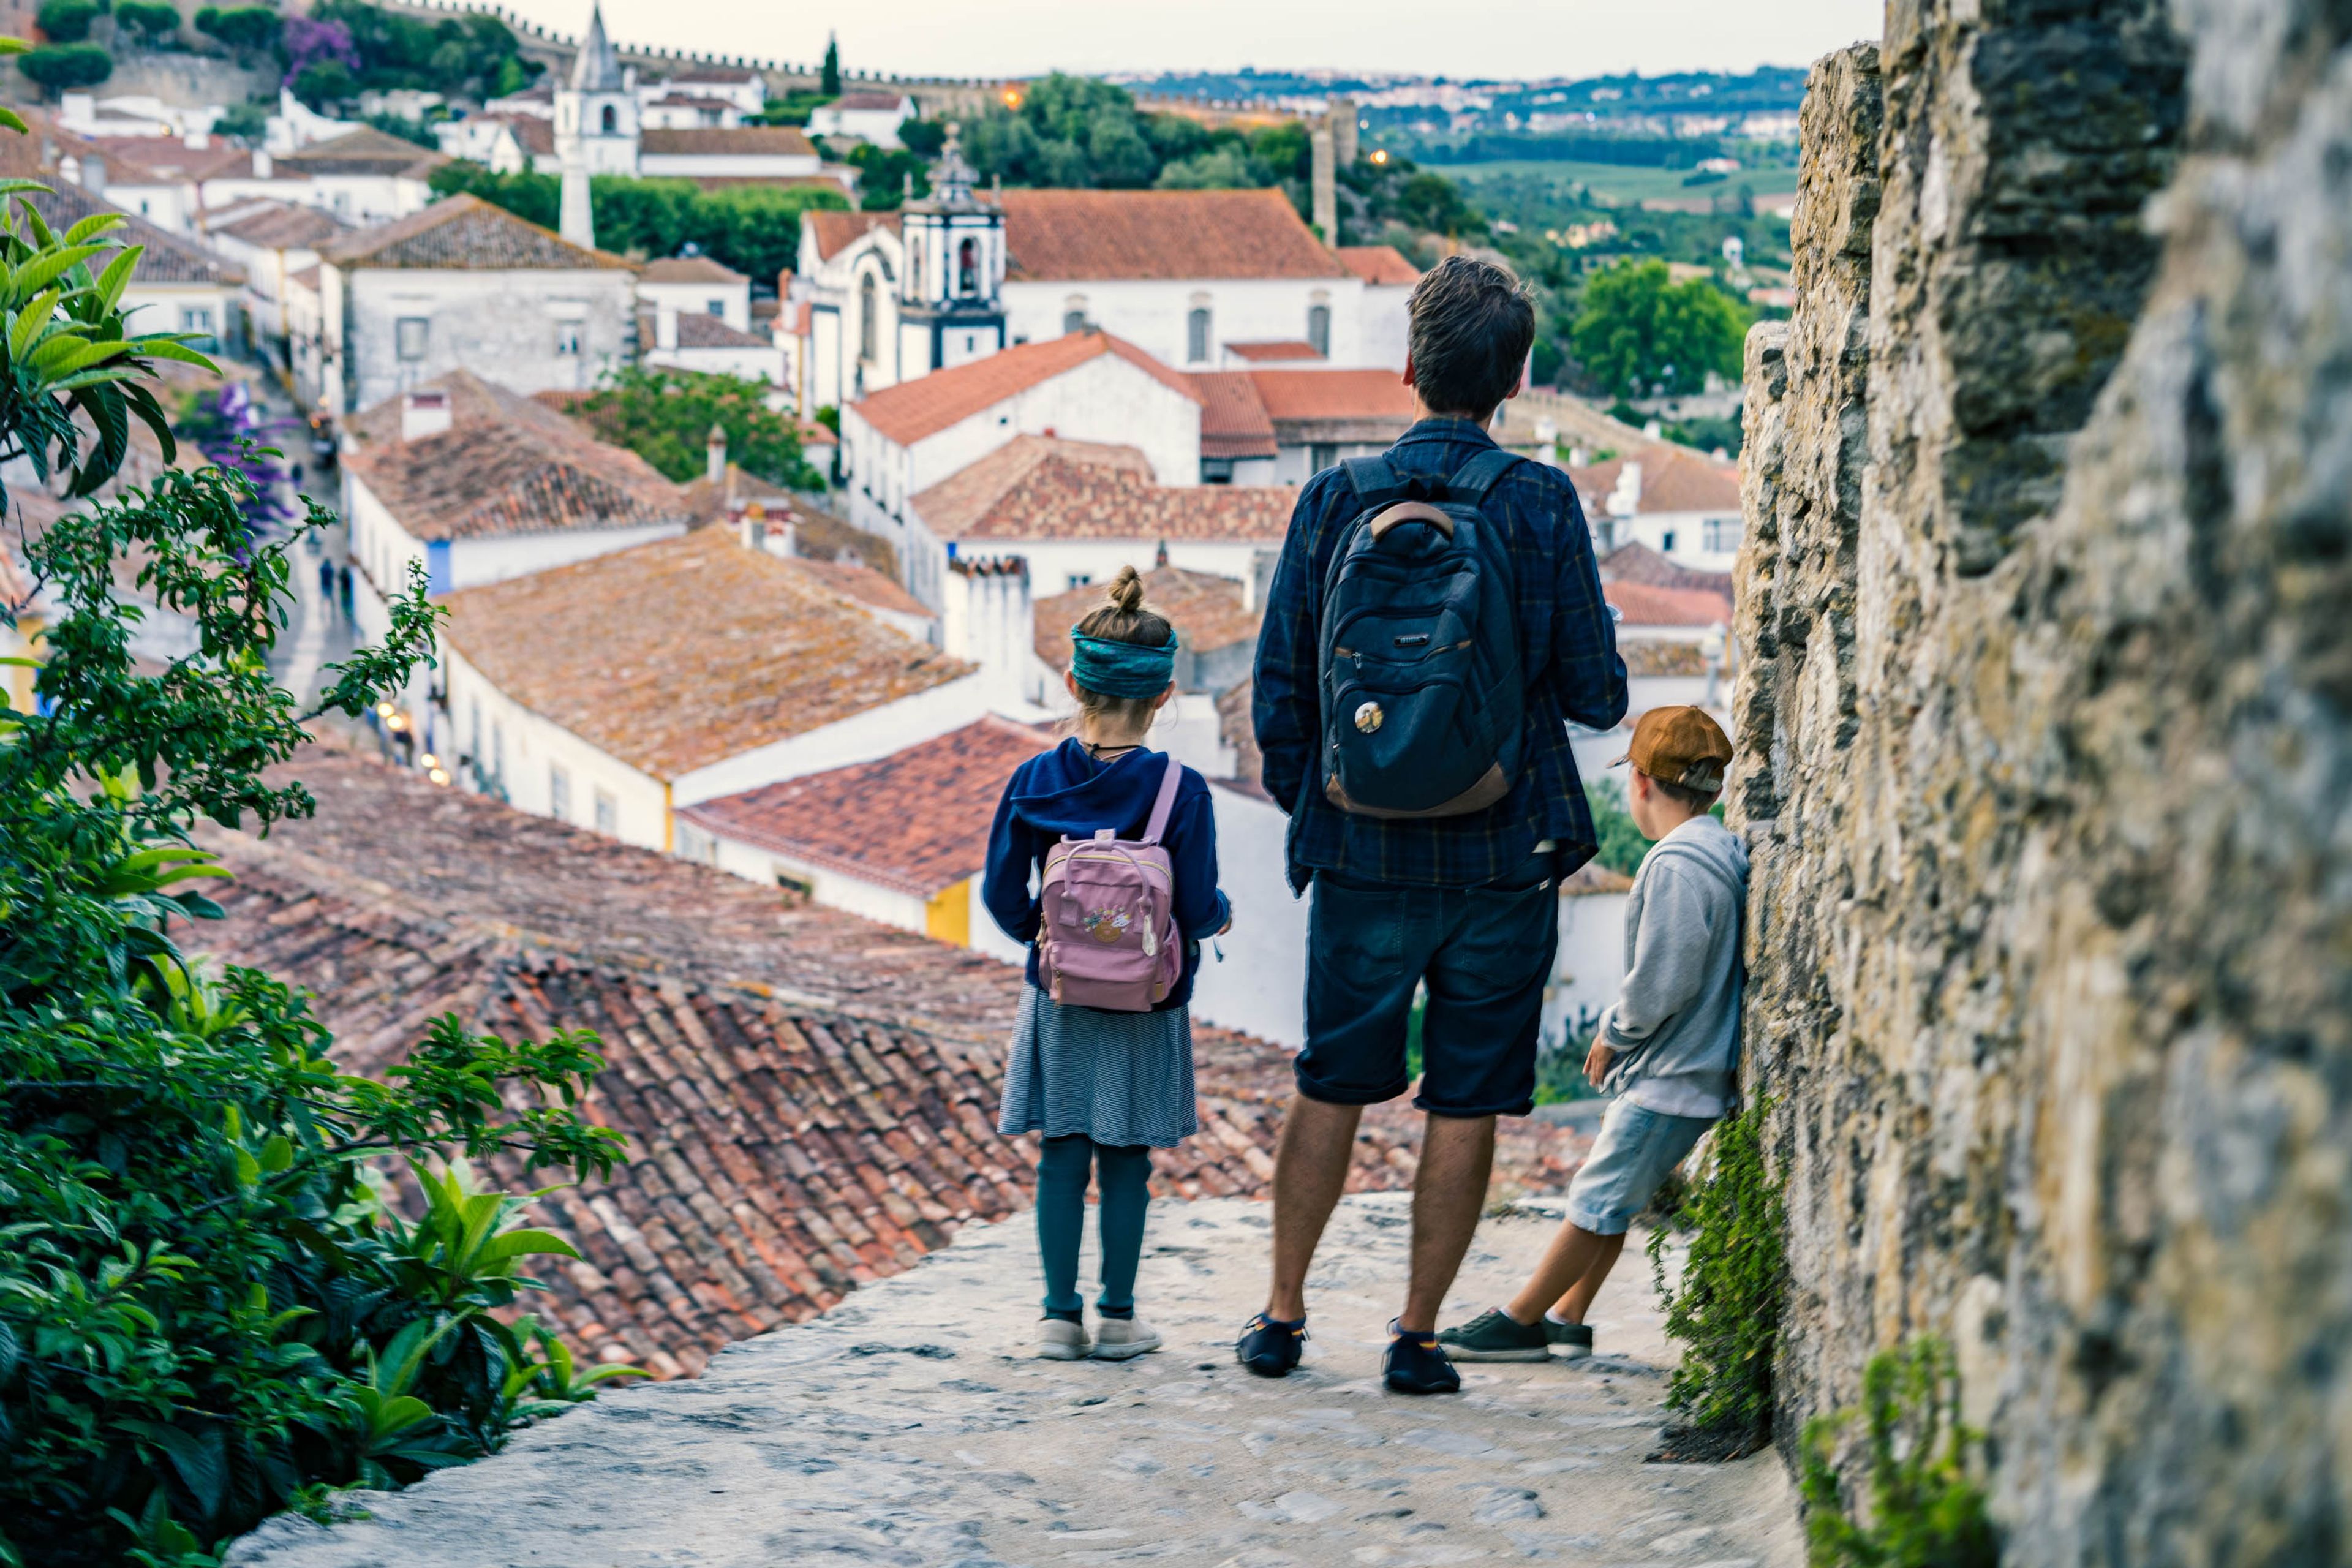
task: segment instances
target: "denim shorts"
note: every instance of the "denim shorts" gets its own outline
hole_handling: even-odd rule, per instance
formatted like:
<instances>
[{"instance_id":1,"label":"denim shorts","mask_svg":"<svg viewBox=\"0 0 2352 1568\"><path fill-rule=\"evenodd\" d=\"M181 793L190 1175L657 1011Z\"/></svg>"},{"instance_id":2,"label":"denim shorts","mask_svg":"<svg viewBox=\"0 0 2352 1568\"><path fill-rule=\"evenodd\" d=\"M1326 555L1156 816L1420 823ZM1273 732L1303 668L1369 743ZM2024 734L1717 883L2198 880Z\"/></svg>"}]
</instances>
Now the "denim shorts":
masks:
<instances>
[{"instance_id":1,"label":"denim shorts","mask_svg":"<svg viewBox=\"0 0 2352 1568\"><path fill-rule=\"evenodd\" d=\"M1573 1179L1568 1193L1569 1220L1583 1231L1601 1236L1622 1235L1650 1201L1667 1174L1684 1160L1716 1119L1669 1115L1619 1099L1608 1108L1590 1153Z\"/></svg>"},{"instance_id":2,"label":"denim shorts","mask_svg":"<svg viewBox=\"0 0 2352 1568\"><path fill-rule=\"evenodd\" d=\"M1427 984L1422 1038L1423 1070L1416 1108L1455 1118L1526 1114L1532 1107L1541 1007L1558 940L1558 898L1549 852L1533 857L1519 873L1469 889L1359 883L1318 870L1309 921L1306 1000L1307 1044L1293 1064L1299 1091L1309 1099L1339 1105L1364 1105L1394 1099L1408 1089L1406 1038L1416 989Z\"/></svg>"}]
</instances>

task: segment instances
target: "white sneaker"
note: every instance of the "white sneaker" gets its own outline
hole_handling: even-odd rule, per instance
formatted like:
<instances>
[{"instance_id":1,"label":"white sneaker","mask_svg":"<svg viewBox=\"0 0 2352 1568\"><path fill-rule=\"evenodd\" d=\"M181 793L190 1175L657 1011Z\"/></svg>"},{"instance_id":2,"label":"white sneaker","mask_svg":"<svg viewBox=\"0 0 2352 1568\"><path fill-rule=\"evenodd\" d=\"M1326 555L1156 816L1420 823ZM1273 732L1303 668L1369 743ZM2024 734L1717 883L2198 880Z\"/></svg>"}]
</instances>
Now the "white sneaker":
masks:
<instances>
[{"instance_id":1,"label":"white sneaker","mask_svg":"<svg viewBox=\"0 0 2352 1568\"><path fill-rule=\"evenodd\" d=\"M1085 1359L1093 1348L1082 1324L1061 1319L1047 1318L1040 1321L1036 1352L1037 1358L1062 1361Z\"/></svg>"},{"instance_id":2,"label":"white sneaker","mask_svg":"<svg viewBox=\"0 0 2352 1568\"><path fill-rule=\"evenodd\" d=\"M1126 1360L1160 1349L1163 1342L1160 1334L1139 1319L1124 1320L1104 1319L1099 1321L1097 1341L1093 1352L1095 1359Z\"/></svg>"}]
</instances>

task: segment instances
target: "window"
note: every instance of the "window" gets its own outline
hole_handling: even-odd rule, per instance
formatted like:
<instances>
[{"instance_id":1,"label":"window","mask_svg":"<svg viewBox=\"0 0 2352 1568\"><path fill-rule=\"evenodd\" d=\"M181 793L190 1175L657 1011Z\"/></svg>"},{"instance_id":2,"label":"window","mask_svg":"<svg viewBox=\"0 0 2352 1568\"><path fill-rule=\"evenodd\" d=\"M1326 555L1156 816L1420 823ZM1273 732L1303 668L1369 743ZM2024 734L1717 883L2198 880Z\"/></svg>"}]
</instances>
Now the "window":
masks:
<instances>
[{"instance_id":1,"label":"window","mask_svg":"<svg viewBox=\"0 0 2352 1568\"><path fill-rule=\"evenodd\" d=\"M679 858L703 865L715 865L717 857L715 838L709 834L685 823L679 823L677 827L676 854Z\"/></svg>"},{"instance_id":2,"label":"window","mask_svg":"<svg viewBox=\"0 0 2352 1568\"><path fill-rule=\"evenodd\" d=\"M1308 449L1310 470L1317 473L1332 467L1339 461L1337 444L1329 443L1311 443Z\"/></svg>"},{"instance_id":3,"label":"window","mask_svg":"<svg viewBox=\"0 0 2352 1568\"><path fill-rule=\"evenodd\" d=\"M1662 532L1659 549L1662 552L1670 554L1675 551L1676 536L1674 531L1668 530Z\"/></svg>"},{"instance_id":4,"label":"window","mask_svg":"<svg viewBox=\"0 0 2352 1568\"><path fill-rule=\"evenodd\" d=\"M470 739L468 748L469 754L478 762L482 755L483 728L482 711L478 699L469 702L470 719Z\"/></svg>"},{"instance_id":5,"label":"window","mask_svg":"<svg viewBox=\"0 0 2352 1568\"><path fill-rule=\"evenodd\" d=\"M1211 329L1211 313L1208 309L1195 307L1188 315L1187 353L1189 362L1198 363L1208 360Z\"/></svg>"},{"instance_id":6,"label":"window","mask_svg":"<svg viewBox=\"0 0 2352 1568\"><path fill-rule=\"evenodd\" d=\"M494 779L503 782L505 754L502 724L494 719L491 725L490 761L490 773Z\"/></svg>"},{"instance_id":7,"label":"window","mask_svg":"<svg viewBox=\"0 0 2352 1568\"><path fill-rule=\"evenodd\" d=\"M1086 330L1087 321L1083 308L1066 309L1063 317L1062 329L1064 335L1075 334Z\"/></svg>"},{"instance_id":8,"label":"window","mask_svg":"<svg viewBox=\"0 0 2352 1568\"><path fill-rule=\"evenodd\" d=\"M396 357L402 362L420 362L426 357L430 323L428 318L403 317L395 321Z\"/></svg>"},{"instance_id":9,"label":"window","mask_svg":"<svg viewBox=\"0 0 2352 1568\"><path fill-rule=\"evenodd\" d=\"M1073 590L1091 584L1093 579L1091 574L1072 573L1067 575L1066 589Z\"/></svg>"},{"instance_id":10,"label":"window","mask_svg":"<svg viewBox=\"0 0 2352 1568\"><path fill-rule=\"evenodd\" d=\"M723 318L726 313L726 302L724 299L709 299L706 304L706 314L715 318Z\"/></svg>"},{"instance_id":11,"label":"window","mask_svg":"<svg viewBox=\"0 0 2352 1568\"><path fill-rule=\"evenodd\" d=\"M1330 310L1327 305L1317 304L1310 307L1307 316L1307 339L1318 354L1328 357L1329 351Z\"/></svg>"},{"instance_id":12,"label":"window","mask_svg":"<svg viewBox=\"0 0 2352 1568\"><path fill-rule=\"evenodd\" d=\"M555 340L555 353L562 357L577 357L582 352L582 324L573 321L557 323Z\"/></svg>"},{"instance_id":13,"label":"window","mask_svg":"<svg viewBox=\"0 0 2352 1568\"><path fill-rule=\"evenodd\" d=\"M1739 520L1722 518L1706 519L1703 524L1703 548L1708 552L1719 553L1736 552L1739 547L1741 532Z\"/></svg>"},{"instance_id":14,"label":"window","mask_svg":"<svg viewBox=\"0 0 2352 1568\"><path fill-rule=\"evenodd\" d=\"M961 243L959 248L957 278L957 294L963 296L971 296L981 292L979 279L979 246L976 238L967 237Z\"/></svg>"},{"instance_id":15,"label":"window","mask_svg":"<svg viewBox=\"0 0 2352 1568\"><path fill-rule=\"evenodd\" d=\"M209 334L214 331L214 311L208 307L186 307L180 311L180 331Z\"/></svg>"},{"instance_id":16,"label":"window","mask_svg":"<svg viewBox=\"0 0 2352 1568\"><path fill-rule=\"evenodd\" d=\"M875 276L870 271L862 278L859 289L860 304L859 350L861 359L871 363L877 356L877 298Z\"/></svg>"},{"instance_id":17,"label":"window","mask_svg":"<svg viewBox=\"0 0 2352 1568\"><path fill-rule=\"evenodd\" d=\"M772 864L772 870L780 889L787 903L801 903L811 900L814 892L814 879Z\"/></svg>"},{"instance_id":18,"label":"window","mask_svg":"<svg viewBox=\"0 0 2352 1568\"><path fill-rule=\"evenodd\" d=\"M610 135L615 134L618 131L617 113L615 107L608 104L603 108L601 114L601 128L604 134Z\"/></svg>"},{"instance_id":19,"label":"window","mask_svg":"<svg viewBox=\"0 0 2352 1568\"><path fill-rule=\"evenodd\" d=\"M598 788L593 794L593 827L599 833L610 837L617 837L617 801L610 793Z\"/></svg>"},{"instance_id":20,"label":"window","mask_svg":"<svg viewBox=\"0 0 2352 1568\"><path fill-rule=\"evenodd\" d=\"M550 764L550 815L560 820L569 821L571 809L571 791L568 773L561 766Z\"/></svg>"}]
</instances>

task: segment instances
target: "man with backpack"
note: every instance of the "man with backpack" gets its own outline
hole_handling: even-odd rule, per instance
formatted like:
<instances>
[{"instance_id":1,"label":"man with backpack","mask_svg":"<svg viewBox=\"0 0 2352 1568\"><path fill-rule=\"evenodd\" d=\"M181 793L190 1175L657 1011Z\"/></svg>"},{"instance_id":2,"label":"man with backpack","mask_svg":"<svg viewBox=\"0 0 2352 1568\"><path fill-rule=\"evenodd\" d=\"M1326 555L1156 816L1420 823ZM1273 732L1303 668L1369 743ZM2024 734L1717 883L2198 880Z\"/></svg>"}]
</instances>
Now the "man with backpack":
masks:
<instances>
[{"instance_id":1,"label":"man with backpack","mask_svg":"<svg viewBox=\"0 0 2352 1568\"><path fill-rule=\"evenodd\" d=\"M1266 1307L1244 1330L1236 1355L1252 1373L1282 1377L1297 1363L1306 1331L1305 1281L1321 1233L1343 1189L1362 1106L1394 1099L1409 1087L1405 1050L1417 993L1423 991L1420 1108L1428 1117L1414 1192L1410 1281L1385 1360L1387 1386L1408 1394L1458 1391L1459 1378L1435 1338L1437 1317L1485 1204L1496 1116L1532 1110L1540 1006L1557 942L1557 880L1595 855L1597 838L1570 748L1565 721L1613 729L1626 710L1625 676L1580 504L1565 472L1500 449L1485 427L1518 387L1535 332L1532 302L1506 268L1457 254L1423 277L1412 298L1405 382L1414 389L1417 422L1384 454L1324 469L1302 489L1268 595L1255 667L1254 718L1265 790L1291 815L1286 859L1295 891L1314 881L1306 984L1307 1035L1276 1161L1272 1282Z\"/></svg>"}]
</instances>

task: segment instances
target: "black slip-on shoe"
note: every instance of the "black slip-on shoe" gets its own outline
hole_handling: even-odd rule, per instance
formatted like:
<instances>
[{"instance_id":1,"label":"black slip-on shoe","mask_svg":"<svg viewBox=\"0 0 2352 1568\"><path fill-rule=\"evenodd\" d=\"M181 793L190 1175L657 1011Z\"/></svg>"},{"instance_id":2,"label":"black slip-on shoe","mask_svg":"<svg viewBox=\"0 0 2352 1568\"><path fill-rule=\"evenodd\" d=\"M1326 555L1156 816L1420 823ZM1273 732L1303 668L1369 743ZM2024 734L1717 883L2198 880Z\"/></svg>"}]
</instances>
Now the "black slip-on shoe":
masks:
<instances>
[{"instance_id":1,"label":"black slip-on shoe","mask_svg":"<svg viewBox=\"0 0 2352 1568\"><path fill-rule=\"evenodd\" d=\"M1542 1323L1550 1346L1557 1350L1559 1359L1575 1361L1593 1354L1593 1335L1590 1325L1582 1323L1562 1323L1547 1317Z\"/></svg>"},{"instance_id":2,"label":"black slip-on shoe","mask_svg":"<svg viewBox=\"0 0 2352 1568\"><path fill-rule=\"evenodd\" d=\"M1409 1394L1430 1394L1459 1392L1461 1378L1433 1334L1404 1333L1393 1321L1390 1326L1391 1339L1384 1361L1384 1382L1390 1390Z\"/></svg>"},{"instance_id":3,"label":"black slip-on shoe","mask_svg":"<svg viewBox=\"0 0 2352 1568\"><path fill-rule=\"evenodd\" d=\"M1275 1320L1261 1311L1249 1321L1236 1345L1237 1360L1255 1375L1271 1378L1284 1377L1299 1363L1306 1334L1305 1319L1290 1321Z\"/></svg>"},{"instance_id":4,"label":"black slip-on shoe","mask_svg":"<svg viewBox=\"0 0 2352 1568\"><path fill-rule=\"evenodd\" d=\"M1521 1325L1499 1309L1491 1309L1465 1324L1441 1331L1435 1338L1445 1354L1455 1362L1544 1362L1550 1358L1549 1340L1543 1324Z\"/></svg>"}]
</instances>

